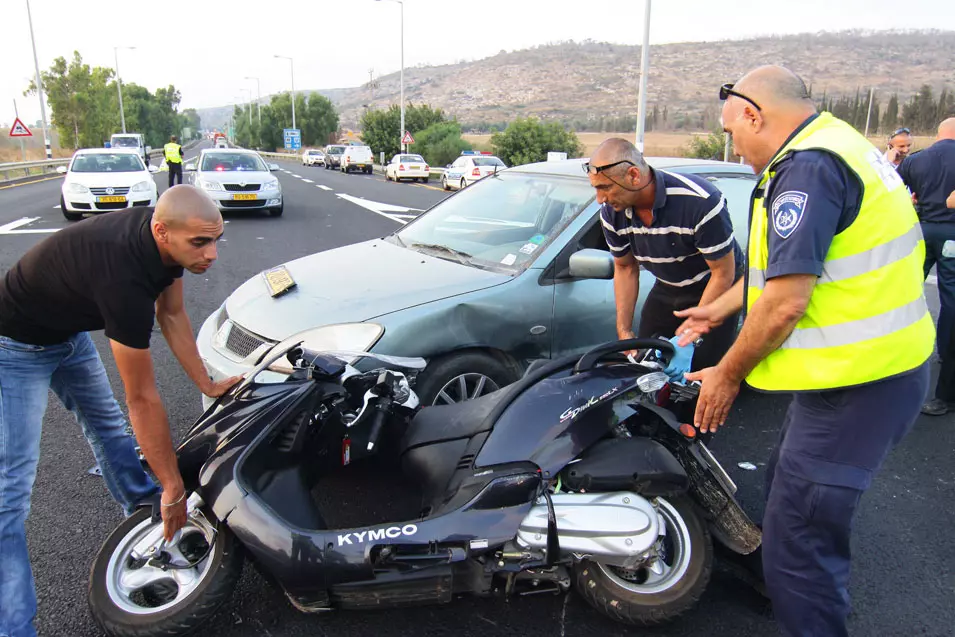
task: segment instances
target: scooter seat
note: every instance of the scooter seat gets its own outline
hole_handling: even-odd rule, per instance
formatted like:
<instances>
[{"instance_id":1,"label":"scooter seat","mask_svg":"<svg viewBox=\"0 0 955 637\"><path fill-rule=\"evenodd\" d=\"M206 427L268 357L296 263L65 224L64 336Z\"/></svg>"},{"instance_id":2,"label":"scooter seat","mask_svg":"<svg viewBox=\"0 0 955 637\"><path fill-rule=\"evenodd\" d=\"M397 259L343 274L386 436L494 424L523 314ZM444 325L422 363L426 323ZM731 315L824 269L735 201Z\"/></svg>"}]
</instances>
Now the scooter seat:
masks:
<instances>
[{"instance_id":1,"label":"scooter seat","mask_svg":"<svg viewBox=\"0 0 955 637\"><path fill-rule=\"evenodd\" d=\"M419 411L412 420L405 435L402 448L406 450L412 448L450 440L469 438L481 432L490 430L494 422L488 418L501 401L505 400L510 392L510 388L505 388L475 399L448 405L440 405L426 408Z\"/></svg>"}]
</instances>

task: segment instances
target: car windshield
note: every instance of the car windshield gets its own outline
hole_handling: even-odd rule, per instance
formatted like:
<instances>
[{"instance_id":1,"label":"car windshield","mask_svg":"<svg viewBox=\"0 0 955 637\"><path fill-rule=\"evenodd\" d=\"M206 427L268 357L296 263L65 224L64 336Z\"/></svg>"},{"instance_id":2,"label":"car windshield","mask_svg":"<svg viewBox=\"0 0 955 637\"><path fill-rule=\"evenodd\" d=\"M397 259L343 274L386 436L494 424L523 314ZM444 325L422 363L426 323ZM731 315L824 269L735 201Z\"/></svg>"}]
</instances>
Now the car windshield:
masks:
<instances>
[{"instance_id":1,"label":"car windshield","mask_svg":"<svg viewBox=\"0 0 955 637\"><path fill-rule=\"evenodd\" d=\"M249 171L268 172L268 169L260 158L256 155L245 153L221 153L207 153L203 157L200 171L216 171L220 172L237 171Z\"/></svg>"},{"instance_id":2,"label":"car windshield","mask_svg":"<svg viewBox=\"0 0 955 637\"><path fill-rule=\"evenodd\" d=\"M138 138L132 137L115 137L111 139L111 146L121 148L139 148L139 143Z\"/></svg>"},{"instance_id":3,"label":"car windshield","mask_svg":"<svg viewBox=\"0 0 955 637\"><path fill-rule=\"evenodd\" d=\"M426 161L419 155L400 155L399 163L403 162L406 163L412 163L414 162L423 163Z\"/></svg>"},{"instance_id":4,"label":"car windshield","mask_svg":"<svg viewBox=\"0 0 955 637\"><path fill-rule=\"evenodd\" d=\"M340 154L344 151L344 147L330 147L326 150L328 154L336 155Z\"/></svg>"},{"instance_id":5,"label":"car windshield","mask_svg":"<svg viewBox=\"0 0 955 637\"><path fill-rule=\"evenodd\" d=\"M320 151L313 150L308 153L311 156L321 156L324 154Z\"/></svg>"},{"instance_id":6,"label":"car windshield","mask_svg":"<svg viewBox=\"0 0 955 637\"><path fill-rule=\"evenodd\" d=\"M445 200L396 234L398 244L443 258L448 253L450 259L472 266L517 273L527 267L536 257L594 198L594 190L586 180L538 174L520 173L503 173L493 178L489 178Z\"/></svg>"},{"instance_id":7,"label":"car windshield","mask_svg":"<svg viewBox=\"0 0 955 637\"><path fill-rule=\"evenodd\" d=\"M500 159L496 157L474 157L472 160L475 166L491 166L506 167L504 163Z\"/></svg>"},{"instance_id":8,"label":"car windshield","mask_svg":"<svg viewBox=\"0 0 955 637\"><path fill-rule=\"evenodd\" d=\"M131 172L144 171L145 167L141 159L136 155L126 152L121 153L108 153L86 154L77 155L71 166L71 172L85 173L106 172Z\"/></svg>"}]
</instances>

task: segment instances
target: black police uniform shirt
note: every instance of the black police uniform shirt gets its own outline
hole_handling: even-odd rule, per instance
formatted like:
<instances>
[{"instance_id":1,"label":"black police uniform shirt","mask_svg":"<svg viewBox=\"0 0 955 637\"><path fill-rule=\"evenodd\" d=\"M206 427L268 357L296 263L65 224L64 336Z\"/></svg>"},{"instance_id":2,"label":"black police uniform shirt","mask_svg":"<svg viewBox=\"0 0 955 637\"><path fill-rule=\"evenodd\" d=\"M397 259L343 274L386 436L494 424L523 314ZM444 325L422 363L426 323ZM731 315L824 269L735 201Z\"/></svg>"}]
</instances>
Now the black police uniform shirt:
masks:
<instances>
[{"instance_id":1,"label":"black police uniform shirt","mask_svg":"<svg viewBox=\"0 0 955 637\"><path fill-rule=\"evenodd\" d=\"M653 170L656 194L653 206L653 220L647 228L632 210L617 211L609 204L601 205L600 216L604 237L613 256L620 257L632 254L638 263L671 288L682 288L707 281L710 273L708 261L715 261L733 251L737 272L742 272L743 254L734 237L732 224L723 194L709 182L697 176Z\"/></svg>"},{"instance_id":2,"label":"black police uniform shirt","mask_svg":"<svg viewBox=\"0 0 955 637\"><path fill-rule=\"evenodd\" d=\"M767 211L768 259L766 278L795 274L822 275L825 259L834 237L849 227L858 215L862 203L863 187L858 178L845 162L832 153L819 150L804 150L790 153L776 165L775 176L770 180L765 199ZM814 114L794 132L793 137L816 118Z\"/></svg>"},{"instance_id":3,"label":"black police uniform shirt","mask_svg":"<svg viewBox=\"0 0 955 637\"><path fill-rule=\"evenodd\" d=\"M905 159L899 167L899 173L906 185L916 196L916 208L920 222L935 223L955 223L955 210L947 207L946 200L955 189L955 140L938 140L927 149L914 153Z\"/></svg>"},{"instance_id":4,"label":"black police uniform shirt","mask_svg":"<svg viewBox=\"0 0 955 637\"><path fill-rule=\"evenodd\" d=\"M82 221L56 233L31 249L8 271L0 283L0 335L28 344L47 345L61 343L80 332L104 329L107 337L129 347L140 349L148 349L155 316L155 303L162 291L183 275L183 268L164 266L151 231L152 210L133 209L108 213Z\"/></svg>"}]
</instances>

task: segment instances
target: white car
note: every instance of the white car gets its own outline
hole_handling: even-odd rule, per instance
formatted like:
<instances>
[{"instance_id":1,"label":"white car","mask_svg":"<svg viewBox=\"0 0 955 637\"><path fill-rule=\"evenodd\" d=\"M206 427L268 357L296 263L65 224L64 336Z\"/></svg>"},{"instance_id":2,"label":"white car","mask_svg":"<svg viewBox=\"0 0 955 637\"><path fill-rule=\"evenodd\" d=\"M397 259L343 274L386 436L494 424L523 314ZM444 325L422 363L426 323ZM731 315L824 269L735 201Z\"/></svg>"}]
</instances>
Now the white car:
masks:
<instances>
[{"instance_id":1,"label":"white car","mask_svg":"<svg viewBox=\"0 0 955 637\"><path fill-rule=\"evenodd\" d=\"M127 149L98 148L77 150L73 156L68 167L59 171L66 175L61 188L60 208L65 218L71 221L80 220L84 214L98 213L140 206L155 206L157 199L157 186L152 176L159 168L152 166L147 168L136 148Z\"/></svg>"},{"instance_id":2,"label":"white car","mask_svg":"<svg viewBox=\"0 0 955 637\"><path fill-rule=\"evenodd\" d=\"M369 146L347 145L344 149L341 156L340 165L341 172L349 173L355 170L359 170L364 173L371 174L373 170L373 154Z\"/></svg>"},{"instance_id":3,"label":"white car","mask_svg":"<svg viewBox=\"0 0 955 637\"><path fill-rule=\"evenodd\" d=\"M197 160L186 164L183 171L191 173L191 182L209 194L222 212L241 210L267 210L272 217L281 216L284 208L282 187L279 180L270 173L280 169L277 164L267 164L256 151L235 148L223 149L202 149Z\"/></svg>"},{"instance_id":4,"label":"white car","mask_svg":"<svg viewBox=\"0 0 955 637\"><path fill-rule=\"evenodd\" d=\"M321 150L313 149L308 149L302 155L302 166L325 166L325 155Z\"/></svg>"},{"instance_id":5,"label":"white car","mask_svg":"<svg viewBox=\"0 0 955 637\"><path fill-rule=\"evenodd\" d=\"M406 179L427 183L430 173L430 168L427 163L420 155L412 154L396 154L385 168L385 174L386 180L392 180L397 182Z\"/></svg>"},{"instance_id":6,"label":"white car","mask_svg":"<svg viewBox=\"0 0 955 637\"><path fill-rule=\"evenodd\" d=\"M460 157L448 166L442 178L442 186L444 190L461 189L487 176L506 168L504 162L497 157L487 152L471 151L463 151Z\"/></svg>"}]
</instances>

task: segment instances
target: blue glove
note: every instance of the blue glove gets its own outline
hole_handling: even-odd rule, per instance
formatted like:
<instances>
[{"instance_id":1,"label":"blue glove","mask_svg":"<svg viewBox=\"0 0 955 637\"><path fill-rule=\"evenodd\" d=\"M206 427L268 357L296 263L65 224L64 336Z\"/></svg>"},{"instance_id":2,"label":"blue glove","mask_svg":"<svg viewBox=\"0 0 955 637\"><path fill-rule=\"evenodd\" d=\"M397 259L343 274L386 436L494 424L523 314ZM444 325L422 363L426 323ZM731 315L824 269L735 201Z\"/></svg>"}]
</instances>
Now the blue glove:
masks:
<instances>
[{"instance_id":1,"label":"blue glove","mask_svg":"<svg viewBox=\"0 0 955 637\"><path fill-rule=\"evenodd\" d=\"M684 375L690 371L695 345L692 343L682 347L678 345L679 336L675 336L668 340L675 348L675 353L671 358L668 365L664 370L671 382L685 382Z\"/></svg>"}]
</instances>

